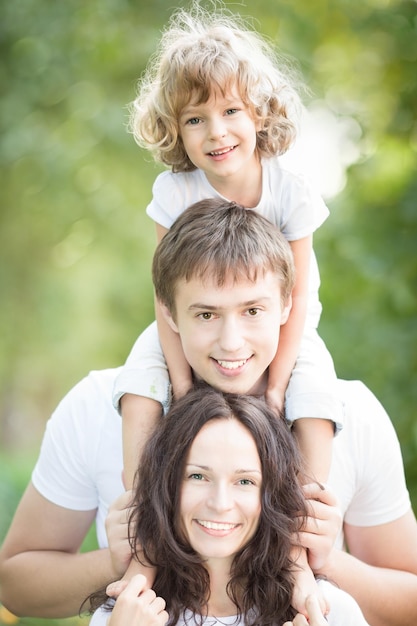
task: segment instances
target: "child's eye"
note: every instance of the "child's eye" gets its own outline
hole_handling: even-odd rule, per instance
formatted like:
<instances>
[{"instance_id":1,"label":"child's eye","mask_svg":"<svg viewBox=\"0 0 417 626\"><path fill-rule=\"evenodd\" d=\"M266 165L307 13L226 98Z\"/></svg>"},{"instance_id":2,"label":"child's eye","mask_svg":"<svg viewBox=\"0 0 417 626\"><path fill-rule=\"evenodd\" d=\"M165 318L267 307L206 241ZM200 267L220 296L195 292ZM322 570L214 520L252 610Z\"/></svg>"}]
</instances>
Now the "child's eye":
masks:
<instances>
[{"instance_id":1,"label":"child's eye","mask_svg":"<svg viewBox=\"0 0 417 626\"><path fill-rule=\"evenodd\" d=\"M231 115L237 112L238 112L239 109L235 108L229 108L231 109L227 109L225 113L227 114L225 115Z\"/></svg>"},{"instance_id":2,"label":"child's eye","mask_svg":"<svg viewBox=\"0 0 417 626\"><path fill-rule=\"evenodd\" d=\"M191 125L198 125L200 121L200 118L196 117L194 117L187 120L186 124Z\"/></svg>"}]
</instances>

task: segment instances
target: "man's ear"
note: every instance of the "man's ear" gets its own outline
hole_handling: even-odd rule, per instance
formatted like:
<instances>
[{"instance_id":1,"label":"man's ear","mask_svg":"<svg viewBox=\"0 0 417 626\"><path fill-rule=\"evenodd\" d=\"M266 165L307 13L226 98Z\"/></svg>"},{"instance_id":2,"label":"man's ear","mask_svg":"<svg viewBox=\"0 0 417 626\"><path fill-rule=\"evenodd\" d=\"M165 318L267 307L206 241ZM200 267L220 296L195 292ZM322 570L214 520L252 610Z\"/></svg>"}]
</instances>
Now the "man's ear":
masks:
<instances>
[{"instance_id":1,"label":"man's ear","mask_svg":"<svg viewBox=\"0 0 417 626\"><path fill-rule=\"evenodd\" d=\"M280 325L281 325L285 324L288 320L289 315L292 307L292 297L291 294L288 298L287 302L284 304L281 315L281 320Z\"/></svg>"},{"instance_id":2,"label":"man's ear","mask_svg":"<svg viewBox=\"0 0 417 626\"><path fill-rule=\"evenodd\" d=\"M179 333L178 327L177 326L169 309L166 305L159 301L159 306L161 311L163 315L168 324L174 332Z\"/></svg>"}]
</instances>

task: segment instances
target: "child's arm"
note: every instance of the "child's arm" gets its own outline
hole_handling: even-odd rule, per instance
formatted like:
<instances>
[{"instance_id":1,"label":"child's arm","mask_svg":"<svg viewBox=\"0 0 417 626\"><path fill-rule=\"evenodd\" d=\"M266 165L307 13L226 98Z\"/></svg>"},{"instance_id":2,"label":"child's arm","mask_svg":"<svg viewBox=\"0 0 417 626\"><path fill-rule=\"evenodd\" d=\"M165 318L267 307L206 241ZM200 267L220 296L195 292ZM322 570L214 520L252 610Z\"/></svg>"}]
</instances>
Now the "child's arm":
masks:
<instances>
[{"instance_id":1,"label":"child's arm","mask_svg":"<svg viewBox=\"0 0 417 626\"><path fill-rule=\"evenodd\" d=\"M155 298L155 309L159 338L164 355L167 364L173 395L176 400L186 394L192 386L192 378L191 369L185 357L179 335L172 330L162 312L160 303Z\"/></svg>"},{"instance_id":2,"label":"child's arm","mask_svg":"<svg viewBox=\"0 0 417 626\"><path fill-rule=\"evenodd\" d=\"M266 397L268 404L278 412L283 411L285 392L298 355L306 318L307 308L310 260L312 247L312 235L290 243L293 254L296 273L296 282L292 294L292 304L288 319L281 327L277 353L269 367L268 382Z\"/></svg>"},{"instance_id":3,"label":"child's arm","mask_svg":"<svg viewBox=\"0 0 417 626\"><path fill-rule=\"evenodd\" d=\"M191 369L184 355L179 335L172 330L161 311L159 302L155 298L155 311L158 329L159 338L168 369L174 398L178 398L186 394L192 385L192 378ZM167 229L156 223L156 229L158 244L163 237L167 233Z\"/></svg>"},{"instance_id":4,"label":"child's arm","mask_svg":"<svg viewBox=\"0 0 417 626\"><path fill-rule=\"evenodd\" d=\"M310 263L312 247L312 236L304 238L290 243L293 253L296 272L296 282L292 296L292 307L287 321L281 328L278 349L275 357L269 368L268 386L266 396L269 405L279 412L283 410L285 392L300 349L301 338L304 331L307 309ZM313 479L323 482L327 481L331 460L332 441L334 436L334 423L327 419L303 417L294 421L293 429L306 464L306 472Z\"/></svg>"}]
</instances>

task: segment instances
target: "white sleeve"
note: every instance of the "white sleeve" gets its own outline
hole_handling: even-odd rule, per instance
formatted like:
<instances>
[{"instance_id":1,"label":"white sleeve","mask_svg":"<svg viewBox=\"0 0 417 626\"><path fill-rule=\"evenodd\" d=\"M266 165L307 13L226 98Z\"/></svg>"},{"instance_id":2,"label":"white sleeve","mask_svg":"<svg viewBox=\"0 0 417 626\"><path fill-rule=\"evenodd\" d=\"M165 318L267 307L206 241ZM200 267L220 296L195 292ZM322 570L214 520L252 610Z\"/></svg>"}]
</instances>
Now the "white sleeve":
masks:
<instances>
[{"instance_id":1,"label":"white sleeve","mask_svg":"<svg viewBox=\"0 0 417 626\"><path fill-rule=\"evenodd\" d=\"M345 464L348 463L354 467L354 493L344 517L348 524L367 527L391 522L397 520L410 510L411 504L406 482L400 444L391 420L383 407L371 391L360 381L338 381L338 385L345 400L345 426L341 434L334 442L336 446L343 443ZM344 482L348 482L345 470L341 464L336 492L343 492ZM341 440L346 436L346 441Z\"/></svg>"},{"instance_id":2,"label":"white sleeve","mask_svg":"<svg viewBox=\"0 0 417 626\"><path fill-rule=\"evenodd\" d=\"M329 582L324 580L319 580L318 584L323 594L326 598L330 606L330 611L327 617L327 620L330 626L369 626L369 624L365 619L361 610L355 599L347 593Z\"/></svg>"},{"instance_id":3,"label":"white sleeve","mask_svg":"<svg viewBox=\"0 0 417 626\"><path fill-rule=\"evenodd\" d=\"M191 204L196 200L187 198L186 174L179 173L174 174L168 170L159 175L154 182L152 190L152 199L146 209L146 214L157 223L167 229L169 229L177 218Z\"/></svg>"},{"instance_id":4,"label":"white sleeve","mask_svg":"<svg viewBox=\"0 0 417 626\"><path fill-rule=\"evenodd\" d=\"M269 163L271 184L273 202L278 213L277 217L268 219L277 224L288 241L293 241L301 239L315 232L329 216L329 210L323 199L310 181L283 168L272 159Z\"/></svg>"},{"instance_id":5,"label":"white sleeve","mask_svg":"<svg viewBox=\"0 0 417 626\"><path fill-rule=\"evenodd\" d=\"M152 399L160 402L165 412L169 406L171 397L171 388L168 370L159 339L157 325L154 321L139 337L135 343L124 366L115 380L113 391L113 406L120 412L120 400L123 395L128 393Z\"/></svg>"},{"instance_id":6,"label":"white sleeve","mask_svg":"<svg viewBox=\"0 0 417 626\"><path fill-rule=\"evenodd\" d=\"M88 467L89 447L82 429L82 424L87 424L87 419L83 419L85 408L83 401L87 385L85 378L66 395L48 421L42 443L39 457L32 474L32 481L36 489L46 498L57 505L74 510L94 510L97 506L97 494ZM94 444L92 440L90 450Z\"/></svg>"},{"instance_id":7,"label":"white sleeve","mask_svg":"<svg viewBox=\"0 0 417 626\"><path fill-rule=\"evenodd\" d=\"M336 384L337 380L332 358L323 341L315 329L306 328L301 341L299 353L289 381L285 396L285 412L286 420L291 423L300 418L316 418L325 419L334 422L336 434L342 429L344 418L344 405L337 391Z\"/></svg>"},{"instance_id":8,"label":"white sleeve","mask_svg":"<svg viewBox=\"0 0 417 626\"><path fill-rule=\"evenodd\" d=\"M32 474L32 481L36 489L47 499L60 506L74 510L93 510L99 507L99 497L96 473L96 466L102 450L102 432L106 427L108 416L114 413L111 404L111 392L116 370L105 370L96 373L92 372L70 390L60 403L48 421L42 443L40 454ZM119 489L120 478L116 473L114 480L106 476L107 487L117 493ZM113 438L113 433L109 433L109 437ZM113 440L113 449L117 448Z\"/></svg>"},{"instance_id":9,"label":"white sleeve","mask_svg":"<svg viewBox=\"0 0 417 626\"><path fill-rule=\"evenodd\" d=\"M111 614L112 613L102 608L104 607L99 607L93 614L91 619L89 623L89 626L106 626L106 625Z\"/></svg>"}]
</instances>

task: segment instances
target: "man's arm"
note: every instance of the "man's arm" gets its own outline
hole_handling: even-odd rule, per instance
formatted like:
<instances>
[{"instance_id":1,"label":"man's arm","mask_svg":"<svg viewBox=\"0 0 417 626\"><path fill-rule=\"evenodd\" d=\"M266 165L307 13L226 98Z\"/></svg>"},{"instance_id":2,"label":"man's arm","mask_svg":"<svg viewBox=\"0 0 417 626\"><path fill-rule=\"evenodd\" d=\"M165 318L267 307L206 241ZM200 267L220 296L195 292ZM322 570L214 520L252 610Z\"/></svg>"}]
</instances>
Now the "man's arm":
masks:
<instances>
[{"instance_id":1,"label":"man's arm","mask_svg":"<svg viewBox=\"0 0 417 626\"><path fill-rule=\"evenodd\" d=\"M394 522L371 527L357 527L345 524L344 531L349 553L338 550L332 552L326 564L319 572L353 596L360 606L368 622L374 626L414 626L417 622L417 524L412 510Z\"/></svg>"},{"instance_id":2,"label":"man's arm","mask_svg":"<svg viewBox=\"0 0 417 626\"><path fill-rule=\"evenodd\" d=\"M35 617L56 618L67 617L77 614L82 603L89 594L120 576L120 572L115 572L109 549L96 550L88 553L79 553L80 546L95 517L95 511L76 511L57 506L44 498L30 483L20 502L8 534L0 551L0 578L1 600L8 609L18 616L27 615Z\"/></svg>"}]
</instances>

